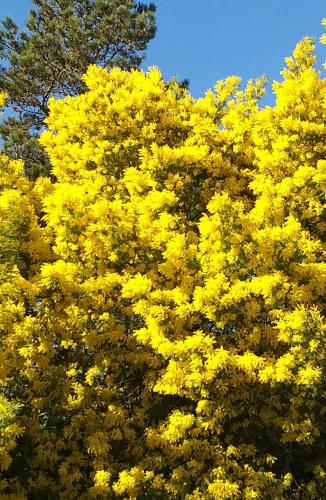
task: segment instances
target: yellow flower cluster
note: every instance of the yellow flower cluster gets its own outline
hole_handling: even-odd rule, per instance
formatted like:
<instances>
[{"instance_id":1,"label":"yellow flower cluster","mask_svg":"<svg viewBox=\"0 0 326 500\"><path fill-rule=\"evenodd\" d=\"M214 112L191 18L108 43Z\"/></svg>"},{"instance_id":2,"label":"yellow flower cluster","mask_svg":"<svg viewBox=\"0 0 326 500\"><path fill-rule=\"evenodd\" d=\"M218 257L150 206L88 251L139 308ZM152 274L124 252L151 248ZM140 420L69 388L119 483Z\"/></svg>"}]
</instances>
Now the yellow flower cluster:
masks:
<instances>
[{"instance_id":1,"label":"yellow flower cluster","mask_svg":"<svg viewBox=\"0 0 326 500\"><path fill-rule=\"evenodd\" d=\"M175 83L165 84L158 69L126 72L116 69L109 72L91 65L84 79L88 90L82 95L51 102L47 127L40 140L51 158L53 179L39 179L33 184L24 177L22 164L0 156L0 209L0 497L6 499L171 498L175 500L325 498L325 374L326 367L325 322L325 222L326 82L314 67L313 42L308 38L298 44L283 73L283 81L274 84L276 106L259 109L258 101L263 92L264 80L250 81L243 91L238 78L232 77L218 83L202 99L196 99Z\"/></svg>"}]
</instances>

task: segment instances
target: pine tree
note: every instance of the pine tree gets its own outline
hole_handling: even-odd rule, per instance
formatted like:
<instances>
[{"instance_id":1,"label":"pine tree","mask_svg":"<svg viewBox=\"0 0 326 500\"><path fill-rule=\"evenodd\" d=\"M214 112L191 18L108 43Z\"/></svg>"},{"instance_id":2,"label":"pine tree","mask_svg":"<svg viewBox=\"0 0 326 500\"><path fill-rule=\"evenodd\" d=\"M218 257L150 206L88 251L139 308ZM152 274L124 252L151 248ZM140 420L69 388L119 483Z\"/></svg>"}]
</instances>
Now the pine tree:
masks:
<instances>
[{"instance_id":1,"label":"pine tree","mask_svg":"<svg viewBox=\"0 0 326 500\"><path fill-rule=\"evenodd\" d=\"M126 70L136 67L142 62L143 52L155 33L155 5L128 0L31 0L36 7L30 11L25 31L21 31L12 19L8 17L3 20L0 32L0 54L2 61L2 67L0 71L0 89L6 91L8 98L8 105L12 113L1 125L0 130L4 143L4 150L14 159L23 159L27 173L31 177L49 173L49 163L46 154L38 141L38 137L43 128L44 120L48 114L48 103L51 96L58 98L79 94L85 88L80 78L91 63L108 69L116 65Z\"/></svg>"}]
</instances>

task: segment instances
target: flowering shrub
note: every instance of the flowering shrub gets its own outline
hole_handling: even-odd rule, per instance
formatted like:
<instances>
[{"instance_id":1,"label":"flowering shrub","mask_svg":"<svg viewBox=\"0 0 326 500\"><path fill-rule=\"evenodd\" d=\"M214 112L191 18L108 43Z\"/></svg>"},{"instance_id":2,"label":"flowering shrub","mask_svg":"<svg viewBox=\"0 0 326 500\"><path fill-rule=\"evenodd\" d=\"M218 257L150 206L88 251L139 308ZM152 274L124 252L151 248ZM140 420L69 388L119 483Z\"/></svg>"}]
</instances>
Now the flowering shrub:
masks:
<instances>
[{"instance_id":1,"label":"flowering shrub","mask_svg":"<svg viewBox=\"0 0 326 500\"><path fill-rule=\"evenodd\" d=\"M244 499L323 498L326 494L325 467L325 305L324 220L326 105L325 81L314 67L313 43L308 37L298 44L283 73L283 81L274 84L276 106L259 109L258 102L264 91L264 80L250 81L243 91L235 76L220 82L200 100L175 84L165 84L158 70L124 72L91 66L85 76L86 94L51 102L51 112L41 141L51 159L53 180L41 178L33 184L22 175L23 165L1 156L0 207L0 292L1 310L0 345L1 405L21 404L5 426L15 425L7 446L0 434L1 490L1 499L48 498L77 499L100 498Z\"/></svg>"}]
</instances>

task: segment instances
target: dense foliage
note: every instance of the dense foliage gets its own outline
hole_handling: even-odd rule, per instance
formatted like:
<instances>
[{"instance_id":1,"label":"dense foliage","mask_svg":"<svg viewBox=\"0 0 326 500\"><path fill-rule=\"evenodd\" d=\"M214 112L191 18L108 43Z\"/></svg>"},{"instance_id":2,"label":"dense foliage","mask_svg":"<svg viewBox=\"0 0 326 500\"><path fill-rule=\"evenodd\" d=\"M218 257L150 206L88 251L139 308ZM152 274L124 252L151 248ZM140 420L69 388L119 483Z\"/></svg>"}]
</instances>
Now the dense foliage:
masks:
<instances>
[{"instance_id":1,"label":"dense foliage","mask_svg":"<svg viewBox=\"0 0 326 500\"><path fill-rule=\"evenodd\" d=\"M326 83L314 68L313 43L308 37L298 44L283 73L283 81L274 84L276 105L259 109L257 102L263 91L264 81L250 82L242 92L235 76L217 83L216 88L197 100L177 85L166 85L157 69L147 72L114 69L110 72L92 65L84 78L88 90L80 96L50 101L50 113L42 142L51 159L54 180L39 178L34 184L22 175L24 165L1 156L0 237L0 299L1 303L0 358L1 397L0 402L0 490L2 499L170 498L175 499L321 499L326 497L325 462L325 307L324 220Z\"/></svg>"},{"instance_id":2,"label":"dense foliage","mask_svg":"<svg viewBox=\"0 0 326 500\"><path fill-rule=\"evenodd\" d=\"M0 57L2 64L0 75L0 90L6 90L11 114L0 126L5 150L11 158L24 160L26 171L30 177L49 173L49 165L47 156L38 141L38 137L44 126L44 118L49 114L48 101L51 96L60 97L79 94L84 88L80 79L90 64L94 64L108 68L118 66L124 69L136 68L142 60L143 52L155 33L154 5L126 0L31 0L35 8L31 9L26 25L26 30L21 31L11 18L4 18L0 32Z\"/></svg>"}]
</instances>

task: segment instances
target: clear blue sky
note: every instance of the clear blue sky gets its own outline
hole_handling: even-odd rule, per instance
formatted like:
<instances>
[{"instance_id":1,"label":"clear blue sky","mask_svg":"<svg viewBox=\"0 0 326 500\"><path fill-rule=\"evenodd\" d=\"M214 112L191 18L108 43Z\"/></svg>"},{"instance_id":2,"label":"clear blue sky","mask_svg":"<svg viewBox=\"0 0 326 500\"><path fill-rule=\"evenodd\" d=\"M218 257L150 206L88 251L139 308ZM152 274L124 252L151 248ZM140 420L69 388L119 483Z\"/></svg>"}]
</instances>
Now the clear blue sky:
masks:
<instances>
[{"instance_id":1,"label":"clear blue sky","mask_svg":"<svg viewBox=\"0 0 326 500\"><path fill-rule=\"evenodd\" d=\"M290 55L297 41L306 35L311 35L318 39L322 31L320 20L326 16L326 0L159 0L153 1L157 6L157 36L150 44L143 67L155 65L160 67L166 80L172 76L190 79L190 89L197 98L218 79L234 74L241 76L244 80L266 73L272 80L278 78L285 56ZM9 15L22 25L30 5L29 0L0 0L0 18ZM318 51L320 62L326 58L321 47Z\"/></svg>"}]
</instances>

